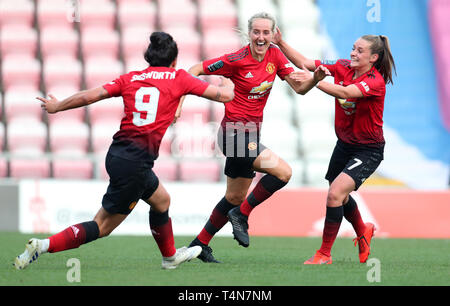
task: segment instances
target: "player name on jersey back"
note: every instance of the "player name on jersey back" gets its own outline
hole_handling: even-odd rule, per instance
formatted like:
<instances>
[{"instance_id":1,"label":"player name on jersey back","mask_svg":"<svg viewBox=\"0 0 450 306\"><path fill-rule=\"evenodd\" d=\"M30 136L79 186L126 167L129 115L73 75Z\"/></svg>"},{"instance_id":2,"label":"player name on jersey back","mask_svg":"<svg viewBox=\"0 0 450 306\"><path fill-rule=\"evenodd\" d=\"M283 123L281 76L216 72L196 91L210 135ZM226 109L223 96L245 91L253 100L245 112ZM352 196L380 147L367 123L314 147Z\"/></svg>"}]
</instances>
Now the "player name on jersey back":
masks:
<instances>
[{"instance_id":1,"label":"player name on jersey back","mask_svg":"<svg viewBox=\"0 0 450 306\"><path fill-rule=\"evenodd\" d=\"M168 79L170 80L175 79L176 75L176 71L172 72L164 71L166 72L151 71L151 72L139 74L140 75L133 75L131 82L136 81L141 81L147 79L155 79L159 80L164 79Z\"/></svg>"}]
</instances>

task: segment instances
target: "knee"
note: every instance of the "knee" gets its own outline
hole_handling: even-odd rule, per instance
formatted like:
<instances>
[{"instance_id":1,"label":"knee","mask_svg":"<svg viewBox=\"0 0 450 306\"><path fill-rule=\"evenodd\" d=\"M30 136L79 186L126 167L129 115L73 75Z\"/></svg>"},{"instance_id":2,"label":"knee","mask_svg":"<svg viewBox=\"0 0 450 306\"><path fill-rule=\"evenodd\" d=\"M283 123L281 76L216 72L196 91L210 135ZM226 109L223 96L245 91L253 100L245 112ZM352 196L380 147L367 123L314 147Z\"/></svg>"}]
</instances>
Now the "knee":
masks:
<instances>
[{"instance_id":1,"label":"knee","mask_svg":"<svg viewBox=\"0 0 450 306\"><path fill-rule=\"evenodd\" d=\"M230 192L226 194L225 197L227 201L234 205L239 205L244 201L246 197L246 193L238 192Z\"/></svg>"},{"instance_id":2,"label":"knee","mask_svg":"<svg viewBox=\"0 0 450 306\"><path fill-rule=\"evenodd\" d=\"M169 194L167 192L164 196L158 199L159 201L151 204L152 209L156 211L157 212L162 213L168 210L170 206L171 199Z\"/></svg>"},{"instance_id":3,"label":"knee","mask_svg":"<svg viewBox=\"0 0 450 306\"><path fill-rule=\"evenodd\" d=\"M343 201L344 201L347 195L342 193L337 190L333 188L331 188L328 190L327 199L327 206L334 207L340 206L343 205Z\"/></svg>"},{"instance_id":4,"label":"knee","mask_svg":"<svg viewBox=\"0 0 450 306\"><path fill-rule=\"evenodd\" d=\"M287 165L281 172L278 176L278 180L279 179L284 182L287 183L289 182L292 176L292 169L291 167Z\"/></svg>"}]
</instances>

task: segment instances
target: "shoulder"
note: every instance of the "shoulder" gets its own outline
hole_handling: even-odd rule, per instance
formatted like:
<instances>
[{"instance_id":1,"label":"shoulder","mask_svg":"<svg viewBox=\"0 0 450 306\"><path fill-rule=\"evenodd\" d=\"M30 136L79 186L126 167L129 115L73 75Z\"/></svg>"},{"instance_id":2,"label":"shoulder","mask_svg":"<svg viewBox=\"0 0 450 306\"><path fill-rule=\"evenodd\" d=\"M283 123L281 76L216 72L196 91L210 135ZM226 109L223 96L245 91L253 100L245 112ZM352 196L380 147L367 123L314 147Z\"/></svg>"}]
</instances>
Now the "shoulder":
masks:
<instances>
[{"instance_id":1,"label":"shoulder","mask_svg":"<svg viewBox=\"0 0 450 306\"><path fill-rule=\"evenodd\" d=\"M230 63L234 63L242 60L248 56L250 54L249 45L247 45L232 53L225 54L224 58Z\"/></svg>"},{"instance_id":2,"label":"shoulder","mask_svg":"<svg viewBox=\"0 0 450 306\"><path fill-rule=\"evenodd\" d=\"M344 67L348 69L351 69L351 61L346 59L340 59L336 61L336 65L337 64L340 66Z\"/></svg>"}]
</instances>

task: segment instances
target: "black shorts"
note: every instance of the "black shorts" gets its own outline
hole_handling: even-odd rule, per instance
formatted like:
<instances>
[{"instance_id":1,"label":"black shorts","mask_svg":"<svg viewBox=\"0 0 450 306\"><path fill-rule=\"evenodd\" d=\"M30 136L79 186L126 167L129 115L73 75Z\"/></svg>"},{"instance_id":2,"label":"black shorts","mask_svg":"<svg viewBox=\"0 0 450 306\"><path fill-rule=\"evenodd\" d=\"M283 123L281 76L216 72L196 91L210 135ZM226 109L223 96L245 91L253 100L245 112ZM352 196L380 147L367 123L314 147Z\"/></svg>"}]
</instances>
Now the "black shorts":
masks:
<instances>
[{"instance_id":1,"label":"black shorts","mask_svg":"<svg viewBox=\"0 0 450 306\"><path fill-rule=\"evenodd\" d=\"M105 210L110 213L129 214L140 199L147 200L156 190L160 182L152 169L152 165L147 162L132 161L115 156L108 153L105 162L106 169L110 177L109 185L102 201L102 205Z\"/></svg>"},{"instance_id":2,"label":"black shorts","mask_svg":"<svg viewBox=\"0 0 450 306\"><path fill-rule=\"evenodd\" d=\"M373 174L383 159L384 155L384 144L376 145L372 146L368 145L354 145L345 143L340 140L338 140L331 157L327 173L325 177L331 184L338 175L343 172L349 175L355 181L355 190L357 190L368 177Z\"/></svg>"},{"instance_id":3,"label":"black shorts","mask_svg":"<svg viewBox=\"0 0 450 306\"><path fill-rule=\"evenodd\" d=\"M260 153L266 149L264 145L260 143L260 136L259 131L251 131L239 129L225 129L221 127L218 132L217 139L218 145L223 154L226 156L226 161L224 170L224 174L229 177L234 178L240 177L247 178L255 178L255 172L253 168L253 163Z\"/></svg>"}]
</instances>

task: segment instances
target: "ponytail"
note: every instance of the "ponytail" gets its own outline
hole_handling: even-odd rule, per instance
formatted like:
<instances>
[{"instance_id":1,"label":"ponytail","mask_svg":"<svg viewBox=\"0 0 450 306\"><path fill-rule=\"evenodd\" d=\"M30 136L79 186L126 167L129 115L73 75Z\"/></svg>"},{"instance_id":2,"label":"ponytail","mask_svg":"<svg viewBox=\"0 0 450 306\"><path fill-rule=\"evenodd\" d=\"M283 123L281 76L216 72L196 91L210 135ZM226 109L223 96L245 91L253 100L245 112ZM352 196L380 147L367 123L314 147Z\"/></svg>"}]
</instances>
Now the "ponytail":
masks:
<instances>
[{"instance_id":1,"label":"ponytail","mask_svg":"<svg viewBox=\"0 0 450 306\"><path fill-rule=\"evenodd\" d=\"M394 60L391 52L389 40L387 36L381 35L367 35L360 37L363 39L371 43L371 50L372 54L378 54L378 59L373 66L379 71L383 78L386 84L390 83L393 84L393 80L392 76L393 70L396 75L396 68Z\"/></svg>"},{"instance_id":2,"label":"ponytail","mask_svg":"<svg viewBox=\"0 0 450 306\"><path fill-rule=\"evenodd\" d=\"M177 45L170 34L163 32L153 32L150 37L150 43L147 49L144 54L144 59L148 62L150 66L157 67L169 67L173 61L177 58L178 54L178 50Z\"/></svg>"}]
</instances>

